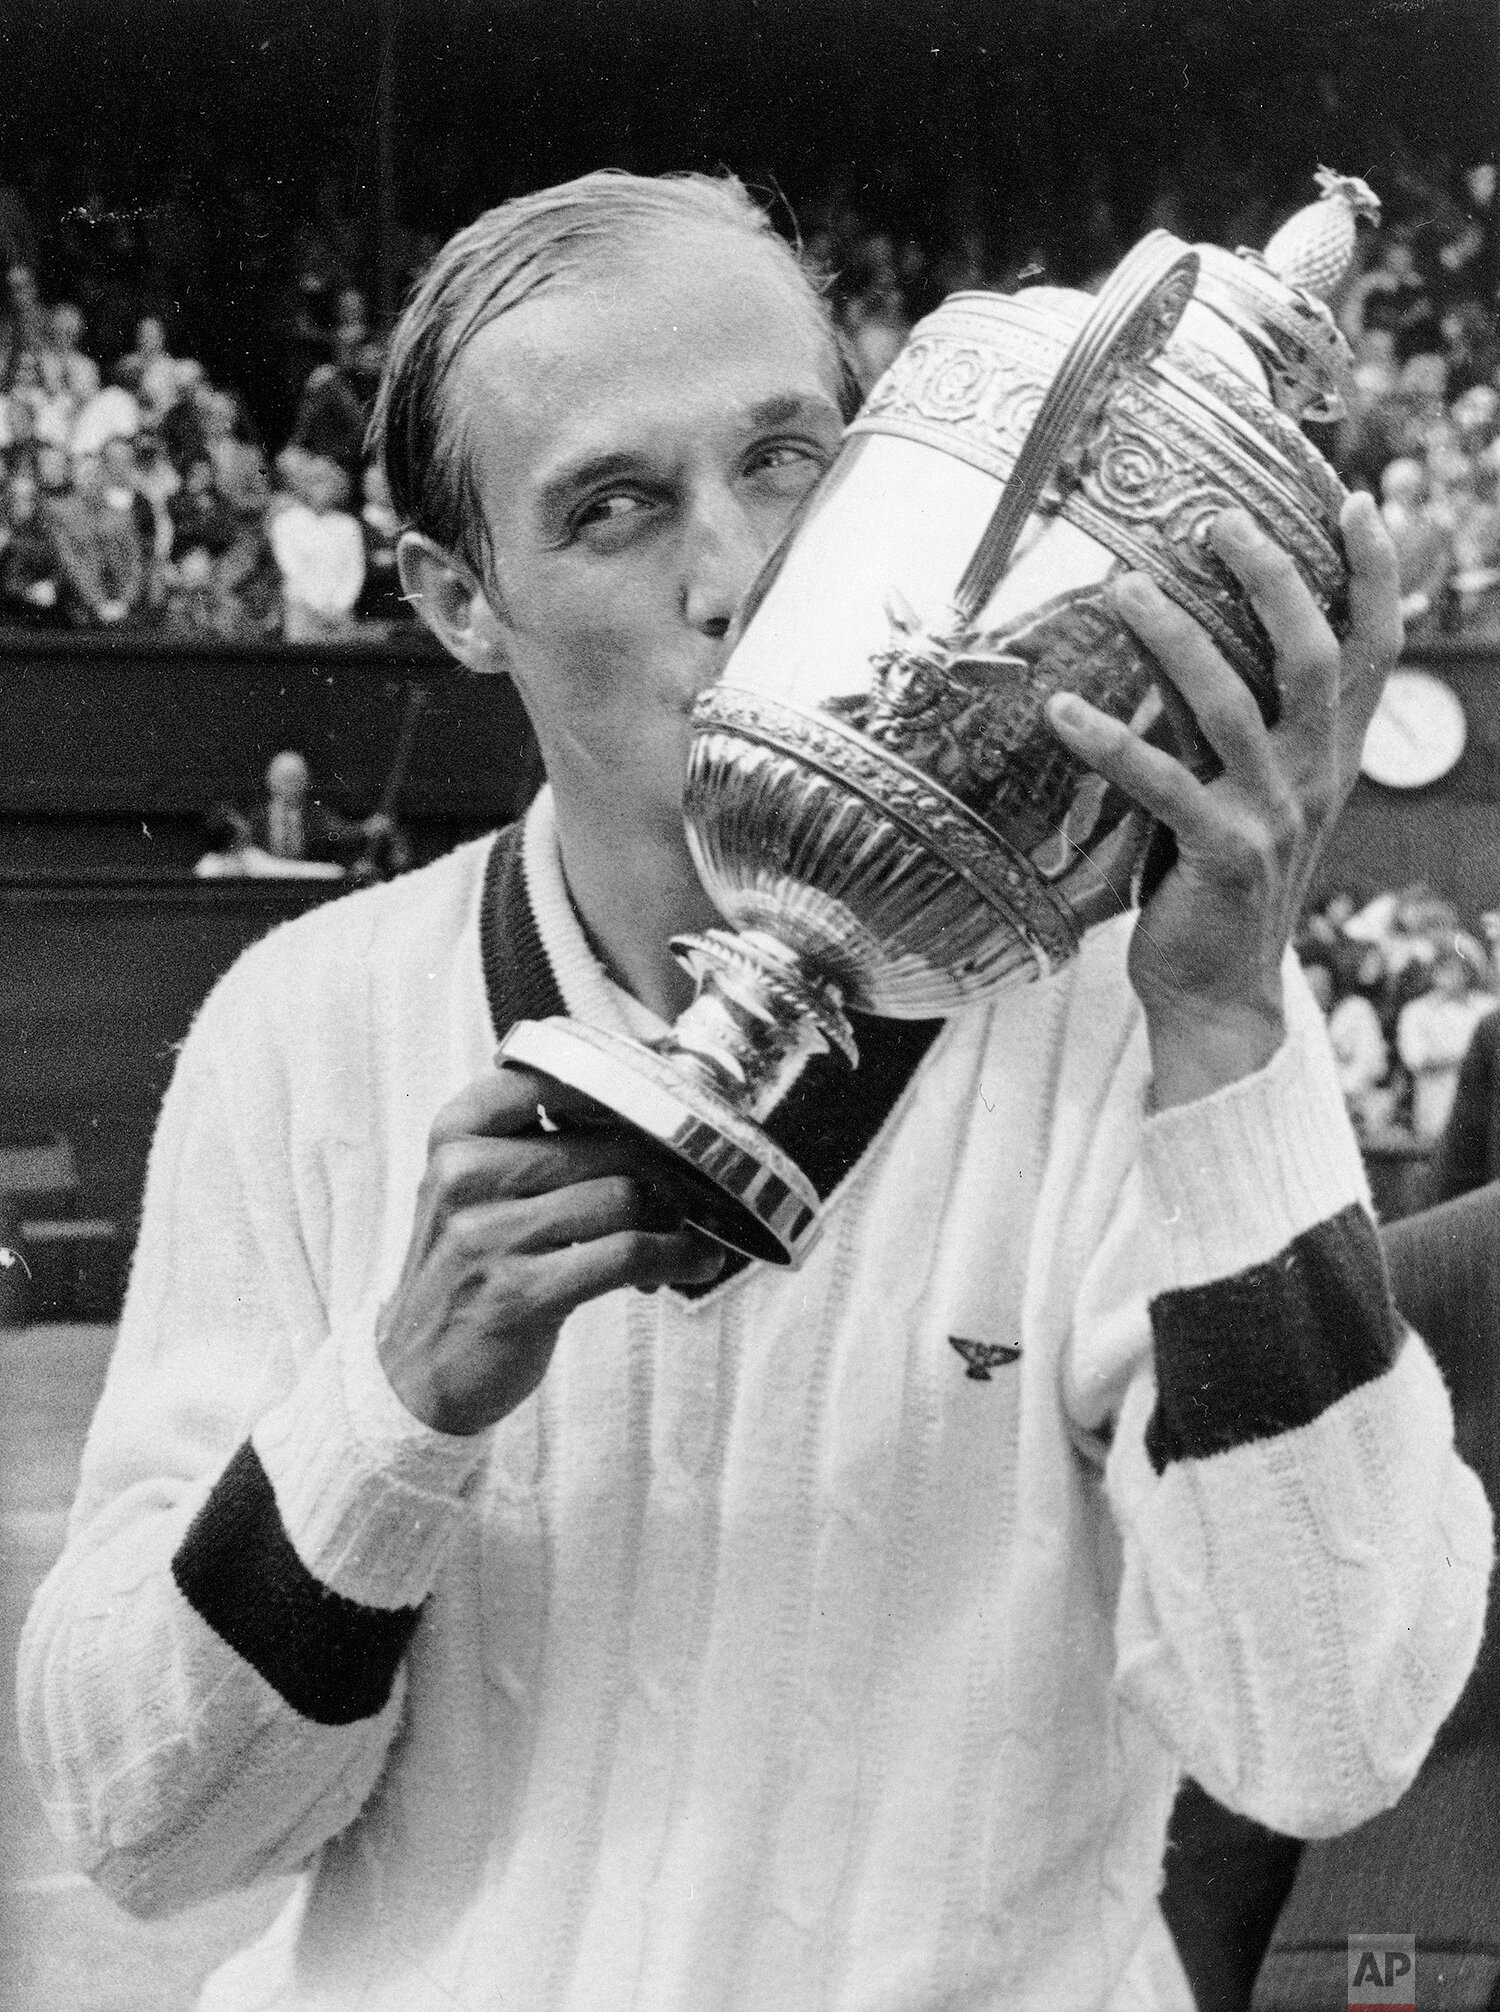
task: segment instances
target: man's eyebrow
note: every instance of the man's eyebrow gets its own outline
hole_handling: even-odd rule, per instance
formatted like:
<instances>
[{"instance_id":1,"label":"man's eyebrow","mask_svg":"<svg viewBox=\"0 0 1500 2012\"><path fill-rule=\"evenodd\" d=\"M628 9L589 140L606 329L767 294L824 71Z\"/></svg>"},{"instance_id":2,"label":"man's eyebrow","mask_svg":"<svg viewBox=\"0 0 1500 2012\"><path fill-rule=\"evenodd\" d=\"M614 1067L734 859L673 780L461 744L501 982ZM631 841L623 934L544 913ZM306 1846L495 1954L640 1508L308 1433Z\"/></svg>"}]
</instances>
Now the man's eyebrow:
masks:
<instances>
[{"instance_id":1,"label":"man's eyebrow","mask_svg":"<svg viewBox=\"0 0 1500 2012\"><path fill-rule=\"evenodd\" d=\"M838 411L836 401L826 393L806 394L777 394L750 407L747 418L752 427L786 424L820 414L825 407L837 417Z\"/></svg>"},{"instance_id":2,"label":"man's eyebrow","mask_svg":"<svg viewBox=\"0 0 1500 2012\"><path fill-rule=\"evenodd\" d=\"M584 453L560 465L543 479L537 492L540 507L545 511L564 503L573 495L597 482L640 472L642 461L641 452L615 449Z\"/></svg>"}]
</instances>

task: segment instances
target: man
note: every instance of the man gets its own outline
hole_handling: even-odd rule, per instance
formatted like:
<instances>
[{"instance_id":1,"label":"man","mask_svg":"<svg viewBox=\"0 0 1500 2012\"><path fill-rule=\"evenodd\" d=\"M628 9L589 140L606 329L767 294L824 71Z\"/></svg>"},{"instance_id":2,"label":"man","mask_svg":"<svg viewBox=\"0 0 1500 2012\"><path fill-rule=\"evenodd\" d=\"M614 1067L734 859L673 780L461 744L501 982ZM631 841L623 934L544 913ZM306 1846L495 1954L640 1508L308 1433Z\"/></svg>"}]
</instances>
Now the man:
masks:
<instances>
[{"instance_id":1,"label":"man","mask_svg":"<svg viewBox=\"0 0 1500 2012\"><path fill-rule=\"evenodd\" d=\"M380 412L407 593L461 663L515 678L550 778L521 829L276 933L217 988L186 1047L164 1111L119 1350L92 1434L68 1547L29 1620L21 1675L28 1748L54 1821L96 1879L142 1913L302 1866L306 1887L266 1941L221 1972L204 2005L426 2008L1083 2007L1150 2002L1161 1841L1179 1766L1263 1821L1310 1833L1351 1825L1401 1793L1474 1658L1491 1549L1483 1496L1455 1456L1441 1379L1391 1311L1355 1152L1310 999L1285 983L1287 935L1397 639L1392 558L1368 503L1347 510L1353 625L1343 655L1286 561L1232 514L1217 535L1276 642L1286 713L1272 732L1205 637L1151 588L1126 583L1119 605L1193 705L1226 765L1210 786L1081 706L1056 706L1057 732L1174 826L1180 857L1139 922L1095 931L1067 972L938 1027L864 1021L855 1077L812 1062L773 1115L829 1197L823 1234L798 1273L727 1263L664 1206L627 1137L568 1124L570 1099L492 1059L504 1027L550 1009L649 1034L686 999L668 939L715 920L686 853L679 802L693 698L723 670L740 595L837 446L844 381L818 298L736 183L595 176L491 211L442 253L397 330ZM971 1377L960 1340L1002 1367Z\"/></svg>"},{"instance_id":2,"label":"man","mask_svg":"<svg viewBox=\"0 0 1500 2012\"><path fill-rule=\"evenodd\" d=\"M1459 1067L1451 1109L1434 1149L1425 1184L1425 1198L1432 1207L1500 1179L1500 1009L1492 1008L1476 1025Z\"/></svg>"}]
</instances>

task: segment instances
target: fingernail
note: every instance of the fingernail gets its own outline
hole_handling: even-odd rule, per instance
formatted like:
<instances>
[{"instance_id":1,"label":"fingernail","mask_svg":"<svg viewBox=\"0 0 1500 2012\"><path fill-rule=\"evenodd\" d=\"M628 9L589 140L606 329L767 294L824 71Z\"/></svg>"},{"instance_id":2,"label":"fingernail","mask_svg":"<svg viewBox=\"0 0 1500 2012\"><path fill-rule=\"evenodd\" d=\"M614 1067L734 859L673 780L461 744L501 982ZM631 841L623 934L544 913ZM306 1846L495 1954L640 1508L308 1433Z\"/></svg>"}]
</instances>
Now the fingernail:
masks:
<instances>
[{"instance_id":1,"label":"fingernail","mask_svg":"<svg viewBox=\"0 0 1500 2012\"><path fill-rule=\"evenodd\" d=\"M1112 594L1117 608L1143 615L1151 612L1155 605L1156 590L1151 582L1140 574L1128 573L1117 577L1111 584Z\"/></svg>"},{"instance_id":2,"label":"fingernail","mask_svg":"<svg viewBox=\"0 0 1500 2012\"><path fill-rule=\"evenodd\" d=\"M1214 521L1213 532L1216 541L1221 542L1240 552L1249 552L1260 543L1260 536L1252 521L1241 511L1225 511Z\"/></svg>"},{"instance_id":3,"label":"fingernail","mask_svg":"<svg viewBox=\"0 0 1500 2012\"><path fill-rule=\"evenodd\" d=\"M1063 726L1079 727L1083 724L1085 717L1081 703L1074 695L1064 692L1053 693L1047 704L1049 716Z\"/></svg>"}]
</instances>

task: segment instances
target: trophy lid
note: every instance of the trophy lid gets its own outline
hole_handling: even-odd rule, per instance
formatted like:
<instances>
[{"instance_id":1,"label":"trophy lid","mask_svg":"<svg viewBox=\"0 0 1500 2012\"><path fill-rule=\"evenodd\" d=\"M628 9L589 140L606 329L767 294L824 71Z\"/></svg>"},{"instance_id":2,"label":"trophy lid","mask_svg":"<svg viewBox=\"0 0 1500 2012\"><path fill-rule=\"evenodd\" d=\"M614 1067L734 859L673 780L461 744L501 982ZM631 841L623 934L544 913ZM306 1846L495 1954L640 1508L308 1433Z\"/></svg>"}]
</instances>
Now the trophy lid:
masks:
<instances>
[{"instance_id":1,"label":"trophy lid","mask_svg":"<svg viewBox=\"0 0 1500 2012\"><path fill-rule=\"evenodd\" d=\"M1327 303L1349 273L1355 256L1358 223L1378 219L1380 201L1361 179L1318 169L1319 198L1287 219L1260 254L1244 248L1232 254L1217 246L1197 246L1201 264L1197 297L1248 342L1264 369L1275 404L1296 419L1320 422L1344 417L1352 387L1353 355Z\"/></svg>"}]
</instances>

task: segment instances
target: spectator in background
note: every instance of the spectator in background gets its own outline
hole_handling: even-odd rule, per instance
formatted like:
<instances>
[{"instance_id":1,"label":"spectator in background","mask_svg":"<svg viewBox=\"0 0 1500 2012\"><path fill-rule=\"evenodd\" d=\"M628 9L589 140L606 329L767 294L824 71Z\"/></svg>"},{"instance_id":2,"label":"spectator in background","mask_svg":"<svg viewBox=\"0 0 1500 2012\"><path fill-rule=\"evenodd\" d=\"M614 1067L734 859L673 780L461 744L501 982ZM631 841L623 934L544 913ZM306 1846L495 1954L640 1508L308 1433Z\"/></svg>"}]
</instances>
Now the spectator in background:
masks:
<instances>
[{"instance_id":1,"label":"spectator in background","mask_svg":"<svg viewBox=\"0 0 1500 2012\"><path fill-rule=\"evenodd\" d=\"M147 587L146 559L132 509L109 492L100 456L86 454L74 464L72 488L55 497L48 508L62 569L65 607L74 625L113 628L129 620L137 612Z\"/></svg>"},{"instance_id":2,"label":"spectator in background","mask_svg":"<svg viewBox=\"0 0 1500 2012\"><path fill-rule=\"evenodd\" d=\"M195 864L194 873L199 878L301 878L338 879L344 870L336 864L274 857L254 842L250 820L232 806L221 804L211 809L204 821L204 836L207 849Z\"/></svg>"},{"instance_id":3,"label":"spectator in background","mask_svg":"<svg viewBox=\"0 0 1500 2012\"><path fill-rule=\"evenodd\" d=\"M4 429L0 442L4 452L7 473L25 472L34 479L39 448L33 408L29 401L12 393L0 399L0 428Z\"/></svg>"},{"instance_id":4,"label":"spectator in background","mask_svg":"<svg viewBox=\"0 0 1500 2012\"><path fill-rule=\"evenodd\" d=\"M151 502L140 490L134 442L124 435L114 435L104 443L100 453L104 505L110 510L130 515L145 570L145 582L132 612L145 621L161 613L165 589L157 547L157 524Z\"/></svg>"},{"instance_id":5,"label":"spectator in background","mask_svg":"<svg viewBox=\"0 0 1500 2012\"><path fill-rule=\"evenodd\" d=\"M363 821L347 818L312 794L308 764L300 753L285 750L274 757L265 775L266 795L248 820L252 842L273 859L289 862L322 862L348 867L357 863L372 841L386 839L394 829L392 819L378 812Z\"/></svg>"},{"instance_id":6,"label":"spectator in background","mask_svg":"<svg viewBox=\"0 0 1500 2012\"><path fill-rule=\"evenodd\" d=\"M7 318L11 333L12 366L23 355L39 356L47 343L47 318L33 270L29 266L17 264L8 268L6 276Z\"/></svg>"},{"instance_id":7,"label":"spectator in background","mask_svg":"<svg viewBox=\"0 0 1500 2012\"><path fill-rule=\"evenodd\" d=\"M135 437L142 429L142 410L135 396L121 384L111 383L106 385L83 407L74 424L70 442L71 451L76 454L101 452L105 440L115 436Z\"/></svg>"},{"instance_id":8,"label":"spectator in background","mask_svg":"<svg viewBox=\"0 0 1500 2012\"><path fill-rule=\"evenodd\" d=\"M1361 337L1367 329L1381 329L1391 336L1398 364L1423 350L1437 351L1441 346L1439 318L1430 290L1420 273L1409 234L1399 230L1384 230L1378 240L1374 263L1347 288L1339 316L1346 334L1358 352Z\"/></svg>"},{"instance_id":9,"label":"spectator in background","mask_svg":"<svg viewBox=\"0 0 1500 2012\"><path fill-rule=\"evenodd\" d=\"M364 294L356 287L344 287L337 296L332 337L332 364L349 386L367 418L372 409L384 362L384 345L372 336Z\"/></svg>"},{"instance_id":10,"label":"spectator in background","mask_svg":"<svg viewBox=\"0 0 1500 2012\"><path fill-rule=\"evenodd\" d=\"M211 560L221 555L234 540L236 529L231 513L216 485L212 463L202 455L188 466L180 487L168 504L173 528L171 560L178 564L193 550L202 549Z\"/></svg>"},{"instance_id":11,"label":"spectator in background","mask_svg":"<svg viewBox=\"0 0 1500 2012\"><path fill-rule=\"evenodd\" d=\"M171 558L174 530L170 507L171 501L182 489L181 477L163 450L160 435L154 428L144 427L134 436L137 489L147 500L153 514L153 549L158 566L164 566Z\"/></svg>"},{"instance_id":12,"label":"spectator in background","mask_svg":"<svg viewBox=\"0 0 1500 2012\"><path fill-rule=\"evenodd\" d=\"M46 513L71 492L73 479L70 457L66 451L50 443L38 443L35 459L35 469L41 506Z\"/></svg>"},{"instance_id":13,"label":"spectator in background","mask_svg":"<svg viewBox=\"0 0 1500 2012\"><path fill-rule=\"evenodd\" d=\"M144 316L137 324L134 350L121 363L122 380L137 396L148 419L157 423L179 397L181 382L178 361L168 353L165 326L157 316Z\"/></svg>"},{"instance_id":14,"label":"spectator in background","mask_svg":"<svg viewBox=\"0 0 1500 2012\"><path fill-rule=\"evenodd\" d=\"M1401 457L1388 463L1381 476L1381 513L1396 550L1400 571L1401 613L1409 628L1417 628L1431 613L1449 577L1452 563L1451 537L1429 505L1429 485L1426 465L1415 457Z\"/></svg>"},{"instance_id":15,"label":"spectator in background","mask_svg":"<svg viewBox=\"0 0 1500 2012\"><path fill-rule=\"evenodd\" d=\"M35 438L65 449L70 448L77 412L72 400L61 389L49 391L43 379L42 360L40 354L27 350L18 357L12 379L11 400L29 405Z\"/></svg>"},{"instance_id":16,"label":"spectator in background","mask_svg":"<svg viewBox=\"0 0 1500 2012\"><path fill-rule=\"evenodd\" d=\"M1478 1022L1459 1068L1451 1108L1429 1165L1425 1200L1432 1207L1500 1178L1500 1011L1490 1011Z\"/></svg>"},{"instance_id":17,"label":"spectator in background","mask_svg":"<svg viewBox=\"0 0 1500 2012\"><path fill-rule=\"evenodd\" d=\"M226 467L220 493L236 529L233 541L214 562L215 622L222 636L265 640L281 633L283 618L281 579L266 524L272 494L261 450L245 442L237 442L235 455Z\"/></svg>"},{"instance_id":18,"label":"spectator in background","mask_svg":"<svg viewBox=\"0 0 1500 2012\"><path fill-rule=\"evenodd\" d=\"M1492 389L1495 371L1500 362L1494 315L1479 300L1467 299L1444 311L1441 322L1442 353L1445 361L1449 393L1456 398L1476 388Z\"/></svg>"},{"instance_id":19,"label":"spectator in background","mask_svg":"<svg viewBox=\"0 0 1500 2012\"><path fill-rule=\"evenodd\" d=\"M158 421L163 443L173 463L184 476L192 464L207 457L208 444L201 399L207 381L202 366L194 360L183 359L176 366L174 395Z\"/></svg>"},{"instance_id":20,"label":"spectator in background","mask_svg":"<svg viewBox=\"0 0 1500 2012\"><path fill-rule=\"evenodd\" d=\"M62 581L60 561L52 530L43 512L35 476L28 470L16 469L6 481L4 524L0 529L0 617L8 625L36 628L56 626L62 619Z\"/></svg>"},{"instance_id":21,"label":"spectator in background","mask_svg":"<svg viewBox=\"0 0 1500 2012\"><path fill-rule=\"evenodd\" d=\"M1460 627L1490 626L1500 614L1500 447L1494 443L1473 459L1468 507L1459 515L1452 534L1453 584Z\"/></svg>"},{"instance_id":22,"label":"spectator in background","mask_svg":"<svg viewBox=\"0 0 1500 2012\"><path fill-rule=\"evenodd\" d=\"M1356 990L1339 996L1337 972L1329 962L1305 959L1303 967L1325 1018L1335 1058L1340 1087L1356 1129L1363 1137L1389 1122L1392 1098L1386 1085L1390 1054L1372 1001Z\"/></svg>"},{"instance_id":23,"label":"spectator in background","mask_svg":"<svg viewBox=\"0 0 1500 2012\"><path fill-rule=\"evenodd\" d=\"M191 464L181 487L168 504L173 532L168 565L165 572L167 624L174 632L219 634L221 615L214 565L234 546L238 530L233 513L215 485L212 464L203 456Z\"/></svg>"},{"instance_id":24,"label":"spectator in background","mask_svg":"<svg viewBox=\"0 0 1500 2012\"><path fill-rule=\"evenodd\" d=\"M1432 968L1431 989L1410 1000L1399 1013L1396 1042L1400 1059L1411 1075L1413 1087L1412 1126L1419 1138L1434 1142L1444 1130L1455 1095L1459 1068L1478 1023L1496 1007L1493 994L1480 989L1484 978L1474 959L1452 945L1440 951Z\"/></svg>"},{"instance_id":25,"label":"spectator in background","mask_svg":"<svg viewBox=\"0 0 1500 2012\"><path fill-rule=\"evenodd\" d=\"M360 619L385 623L411 619L412 611L403 594L397 570L397 544L403 525L392 504L382 464L374 460L364 469L362 480L363 499L360 518L365 560L365 580L355 612Z\"/></svg>"},{"instance_id":26,"label":"spectator in background","mask_svg":"<svg viewBox=\"0 0 1500 2012\"><path fill-rule=\"evenodd\" d=\"M294 448L285 451L277 465L287 486L287 500L273 510L269 526L270 543L281 575L283 594L283 633L287 641L311 641L348 634L365 575L364 544L360 522L343 507L349 496L349 479L335 461Z\"/></svg>"},{"instance_id":27,"label":"spectator in background","mask_svg":"<svg viewBox=\"0 0 1500 2012\"><path fill-rule=\"evenodd\" d=\"M304 455L330 461L344 472L351 495L362 476L367 414L350 382L336 364L319 365L309 376L300 399L290 445Z\"/></svg>"},{"instance_id":28,"label":"spectator in background","mask_svg":"<svg viewBox=\"0 0 1500 2012\"><path fill-rule=\"evenodd\" d=\"M49 341L42 358L44 379L59 386L79 411L102 387L98 364L81 349L85 326L82 312L73 303L61 303L53 308L49 320Z\"/></svg>"},{"instance_id":29,"label":"spectator in background","mask_svg":"<svg viewBox=\"0 0 1500 2012\"><path fill-rule=\"evenodd\" d=\"M850 271L837 320L854 372L863 392L868 392L898 354L909 331L893 241L886 233L872 233L863 243Z\"/></svg>"}]
</instances>

